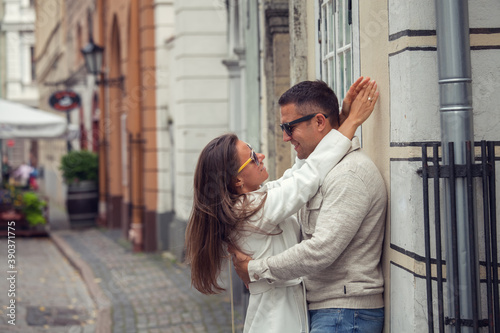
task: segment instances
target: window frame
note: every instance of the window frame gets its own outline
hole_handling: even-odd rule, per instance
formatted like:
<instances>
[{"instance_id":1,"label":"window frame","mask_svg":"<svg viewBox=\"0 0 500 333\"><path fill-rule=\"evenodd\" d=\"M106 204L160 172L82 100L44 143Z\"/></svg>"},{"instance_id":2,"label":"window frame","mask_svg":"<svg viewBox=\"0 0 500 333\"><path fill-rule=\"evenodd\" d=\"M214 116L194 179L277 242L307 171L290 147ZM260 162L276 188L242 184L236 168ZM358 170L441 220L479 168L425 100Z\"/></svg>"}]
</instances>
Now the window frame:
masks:
<instances>
[{"instance_id":1,"label":"window frame","mask_svg":"<svg viewBox=\"0 0 500 333\"><path fill-rule=\"evenodd\" d=\"M315 21L317 24L316 57L316 78L325 81L335 92L339 100L340 108L343 100L352 82L361 75L360 60L360 36L359 13L359 0L317 0L315 3ZM332 58L324 58L324 53L325 37L324 32L329 28L324 29L325 20L323 7L329 3L334 4L336 10L338 1L341 1L347 5L351 1L351 23L350 28L351 38L350 42L351 56L351 74L350 83L344 82L341 90L338 89L337 80L332 81L325 71L331 70L324 64ZM327 52L327 56L333 56L336 67L337 65L336 52ZM361 125L356 131L355 135L359 137L362 144ZM335 16L326 17L326 20L335 21ZM335 45L336 51L341 52L345 51L345 47L337 49ZM339 74L334 67L334 72L337 77Z\"/></svg>"},{"instance_id":2,"label":"window frame","mask_svg":"<svg viewBox=\"0 0 500 333\"><path fill-rule=\"evenodd\" d=\"M318 30L316 48L317 59L316 74L317 79L325 81L336 93L341 102L354 78L360 77L359 26L359 0L317 0L315 13ZM345 5L340 8L344 8L347 14L347 4L351 1L350 43L337 48L339 35L337 29L328 30L334 25L337 26L339 17L338 12L340 1ZM350 59L351 63L349 80L343 80L342 84L339 88L341 74L345 77L347 73L344 64L342 73L336 69L341 65L341 60L338 54L344 54L350 50ZM334 39L328 38L327 31L332 31ZM344 14L344 22L348 22L348 17ZM331 49L329 44L330 40L334 42ZM331 11L335 11L332 17ZM332 78L333 71L335 78ZM342 39L345 40L345 35ZM327 49L325 51L325 44Z\"/></svg>"}]
</instances>

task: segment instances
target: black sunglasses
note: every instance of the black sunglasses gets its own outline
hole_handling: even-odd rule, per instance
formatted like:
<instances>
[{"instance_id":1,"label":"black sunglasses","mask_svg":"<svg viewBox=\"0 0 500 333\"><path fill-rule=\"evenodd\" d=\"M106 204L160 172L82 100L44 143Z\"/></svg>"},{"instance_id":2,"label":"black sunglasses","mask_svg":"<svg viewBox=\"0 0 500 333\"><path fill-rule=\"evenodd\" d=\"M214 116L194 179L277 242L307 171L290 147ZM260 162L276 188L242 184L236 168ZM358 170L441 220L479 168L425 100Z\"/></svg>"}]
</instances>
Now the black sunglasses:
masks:
<instances>
[{"instance_id":1,"label":"black sunglasses","mask_svg":"<svg viewBox=\"0 0 500 333\"><path fill-rule=\"evenodd\" d=\"M317 114L321 114L323 113L318 113L316 114L310 114L306 116L299 118L290 122L280 124L280 126L281 130L285 132L288 136L292 136L293 127L290 126L295 125L295 124L309 120L316 116ZM323 114L324 118L328 118L328 115Z\"/></svg>"}]
</instances>

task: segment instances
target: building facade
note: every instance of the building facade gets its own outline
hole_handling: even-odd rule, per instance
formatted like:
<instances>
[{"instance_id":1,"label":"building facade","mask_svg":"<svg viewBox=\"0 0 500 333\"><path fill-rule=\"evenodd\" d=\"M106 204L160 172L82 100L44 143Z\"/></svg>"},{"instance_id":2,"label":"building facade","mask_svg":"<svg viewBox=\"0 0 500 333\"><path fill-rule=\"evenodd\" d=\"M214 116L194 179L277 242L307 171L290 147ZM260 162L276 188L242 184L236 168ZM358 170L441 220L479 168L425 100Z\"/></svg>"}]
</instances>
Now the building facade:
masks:
<instances>
[{"instance_id":1,"label":"building facade","mask_svg":"<svg viewBox=\"0 0 500 333\"><path fill-rule=\"evenodd\" d=\"M38 92L36 84L36 75L34 59L34 53L35 41L34 37L35 19L35 13L34 2L27 0L20 0L10 1L3 1L3 14L1 22L1 31L4 44L3 48L5 63L3 67L5 71L4 75L3 98L13 101L36 107L38 104Z\"/></svg>"},{"instance_id":2,"label":"building facade","mask_svg":"<svg viewBox=\"0 0 500 333\"><path fill-rule=\"evenodd\" d=\"M131 240L136 251L154 251L157 247L157 239L158 161L156 106L156 89L155 30L154 17L155 3L151 1L96 1L91 14L95 29L92 36L96 44L104 47L104 51L102 72L95 82L99 109L100 205L99 224L113 228L121 228L125 237Z\"/></svg>"},{"instance_id":3,"label":"building facade","mask_svg":"<svg viewBox=\"0 0 500 333\"><path fill-rule=\"evenodd\" d=\"M436 10L434 3L409 2L404 4L390 1L386 7L382 4L370 8L368 13L376 23L378 17L387 17L388 24L384 29L384 43L387 47L387 87L390 94L388 99L389 125L390 201L390 232L387 239L386 260L390 266L390 286L386 299L391 309L391 328L398 330L426 325L430 310L421 307L429 297L425 291L425 277L431 275L424 270L425 245L424 232L424 207L422 182L415 170L422 167L420 145L424 143L451 141L451 137L457 137L459 131L468 132L472 141L479 142L483 140L498 141L498 130L495 125L499 116L495 106L499 99L494 92L500 88L498 80L500 74L498 62L494 60L500 57L499 21L494 18L500 11L500 6L496 1L470 2L462 2L466 6L455 15L466 10L469 28L465 41L470 43L470 51L466 54L472 74L466 79L469 90L467 98L471 100L470 119L470 130L464 129L446 133L447 93L442 89L448 78L443 75L443 68L456 59L446 59L440 62L439 54L446 46L442 36L438 34L440 26L446 23ZM485 253L483 246L478 246L479 272L477 278L482 280L477 308L481 319L487 318ZM475 190L476 202L468 208L474 211L478 244L484 244L483 216L481 212L482 198L481 186L476 181ZM444 308L446 315L453 318L450 285L451 274L448 268L446 275ZM460 281L460 296L467 299L466 294L474 288ZM472 307L462 304L460 308L464 318L471 319ZM443 244L443 256L450 267L451 258L449 249ZM443 217L443 235L450 234L447 224L450 219ZM436 250L433 245L431 249L432 258L436 258ZM456 113L463 117L464 113L456 107ZM438 305L433 303L434 313L438 313ZM459 251L469 251L466 246L459 247ZM462 331L472 332L472 327L465 327ZM468 232L457 237L468 237ZM440 156L445 159L445 153L441 151ZM461 119L456 119L452 122L461 123ZM434 321L436 329L438 322L437 317ZM436 288L433 299L437 299Z\"/></svg>"},{"instance_id":4,"label":"building facade","mask_svg":"<svg viewBox=\"0 0 500 333\"><path fill-rule=\"evenodd\" d=\"M83 98L82 112L73 111L71 121L82 124L88 138L87 149L94 146L100 156L100 225L120 229L137 251L171 251L179 260L183 260L184 234L192 204L194 171L199 153L210 139L230 130L265 154L270 179L277 179L294 162L293 150L282 139L277 98L291 86L303 80L325 80L342 100L352 82L361 75L377 80L380 96L375 111L358 132L364 149L382 173L389 195L383 258L386 313L385 331L418 332L428 321L426 282L436 280L436 262L428 274L425 268L424 205L422 180L418 171L422 166L422 145L442 142L442 110L438 70L444 65L438 61L438 25L441 21L433 1L285 0L236 1L174 0L72 1L38 0L36 61L42 106L49 93L47 82L64 82L64 87L77 90ZM465 80L471 91L474 141L488 140L498 142L500 74L500 25L497 19L500 9L496 0L468 2L471 80ZM105 48L102 73L97 79L85 72L79 50L92 39ZM45 158L50 179L56 179L56 152L66 149L60 145L49 148ZM480 317L486 317L485 292L480 293ZM483 290L485 270L482 263L478 276ZM240 285L236 295L244 305L244 289ZM44 12L56 13L55 19L44 19ZM484 261L484 252L479 251L479 263ZM85 148L80 140L74 143L78 148ZM485 233L478 227L478 240ZM434 245L430 257L437 257Z\"/></svg>"},{"instance_id":5,"label":"building facade","mask_svg":"<svg viewBox=\"0 0 500 333\"><path fill-rule=\"evenodd\" d=\"M36 84L36 78L34 56L34 45L35 11L33 1L0 1L0 8L0 98L34 107L38 107L38 90ZM38 145L36 141L25 139L14 139L0 140L0 155L7 158L6 160L13 169L24 163L28 163L36 167L38 163Z\"/></svg>"},{"instance_id":6,"label":"building facade","mask_svg":"<svg viewBox=\"0 0 500 333\"><path fill-rule=\"evenodd\" d=\"M222 62L225 58L227 50L226 38L227 32L227 16L225 6L220 2L194 1L174 1L175 17L175 32L173 38L167 41L166 47L171 53L169 58L171 71L169 108L172 112L173 142L173 204L174 218L170 228L171 232L169 250L173 251L179 258L183 258L184 240L184 232L191 209L193 192L192 188L194 172L198 155L206 144L215 137L229 130L228 105L228 74Z\"/></svg>"},{"instance_id":7,"label":"building facade","mask_svg":"<svg viewBox=\"0 0 500 333\"><path fill-rule=\"evenodd\" d=\"M34 2L26 0L10 0L0 2L0 82L0 98L34 107L38 107L38 90L36 84L36 77L34 57L35 38L34 40L35 16ZM37 162L38 147L36 141L24 139L5 140L0 144L2 153L7 155L10 165L16 167L23 163L30 163L36 166Z\"/></svg>"},{"instance_id":8,"label":"building facade","mask_svg":"<svg viewBox=\"0 0 500 333\"><path fill-rule=\"evenodd\" d=\"M61 157L67 153L69 149L86 149L93 150L96 140L92 140L95 135L92 131L92 119L90 115L92 106L91 90L86 87L89 80L83 71L84 67L83 60L78 51L83 39L90 29L84 7L91 2L66 2L62 0L34 1L36 19L35 26L35 41L34 60L36 67L36 82L39 93L38 102L38 107L47 112L51 112L67 119L68 123L78 125L80 136L68 141L64 139L38 140L39 149L38 160L41 172L39 181L40 189L49 199L52 206L57 206L58 210L64 211L66 203L66 185L63 181L60 169ZM78 108L63 112L57 111L50 105L49 100L52 94L62 90L72 90L79 95L81 104ZM75 18L74 22L68 17ZM67 15L68 11L72 16Z\"/></svg>"},{"instance_id":9,"label":"building facade","mask_svg":"<svg viewBox=\"0 0 500 333\"><path fill-rule=\"evenodd\" d=\"M278 177L290 165L289 148L282 146L279 128L279 108L275 105L279 95L291 85L302 80L322 80L328 83L342 100L350 85L359 75L368 76L378 81L380 98L373 114L358 133L364 150L374 161L384 177L389 193L389 202L383 258L385 281L386 331L417 332L428 326L429 312L425 305L428 299L426 281L432 281L434 321L432 325L438 330L438 305L436 286L436 244L432 245L430 250L432 265L431 273L426 273L423 186L422 179L417 171L422 168L422 144L440 144L446 137L442 130L443 107L440 103L440 87L438 74L438 64L437 28L438 17L434 1L371 1L321 0L313 1L292 0L286 1L228 1L229 27L229 59L226 63L233 83L229 98L230 106L242 110L241 117L246 127L237 122L232 128L250 141L255 138L266 156L272 178ZM497 1L468 2L458 13L468 10L470 45L471 81L471 97L474 107L469 111L473 119L473 140L477 142L482 140L497 141L497 109L500 73L497 60L500 54L499 25L495 19L500 11ZM479 248L478 278L480 294L478 302L479 318L487 318L484 252ZM258 74L260 107L247 111L245 98L253 96L253 86L246 85L246 75ZM453 318L452 304L445 272L444 311L446 316ZM248 116L265 120L258 129L252 129ZM477 240L481 245L484 231L478 222ZM245 66L253 62L260 64L257 72ZM473 319L462 304L462 318ZM474 212L479 222L483 218L479 208ZM481 195L477 194L477 207L481 207ZM447 257L444 242L441 257ZM443 221L443 235L448 232ZM251 39L258 39L257 43L252 46ZM254 25L259 32L251 31ZM476 182L477 193L480 189Z\"/></svg>"}]
</instances>

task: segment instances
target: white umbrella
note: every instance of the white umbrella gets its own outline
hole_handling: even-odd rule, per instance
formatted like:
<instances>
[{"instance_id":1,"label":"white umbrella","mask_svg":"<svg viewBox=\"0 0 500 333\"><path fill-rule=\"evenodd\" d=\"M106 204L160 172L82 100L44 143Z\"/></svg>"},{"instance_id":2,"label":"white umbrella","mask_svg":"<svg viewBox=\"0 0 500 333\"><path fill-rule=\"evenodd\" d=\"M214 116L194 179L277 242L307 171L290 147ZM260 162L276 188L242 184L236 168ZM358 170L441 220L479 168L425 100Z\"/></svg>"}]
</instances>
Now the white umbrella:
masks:
<instances>
[{"instance_id":1,"label":"white umbrella","mask_svg":"<svg viewBox=\"0 0 500 333\"><path fill-rule=\"evenodd\" d=\"M69 128L65 118L48 112L30 107L22 104L0 99L0 139L5 138L58 138L71 139L78 136L78 126L70 124Z\"/></svg>"}]
</instances>

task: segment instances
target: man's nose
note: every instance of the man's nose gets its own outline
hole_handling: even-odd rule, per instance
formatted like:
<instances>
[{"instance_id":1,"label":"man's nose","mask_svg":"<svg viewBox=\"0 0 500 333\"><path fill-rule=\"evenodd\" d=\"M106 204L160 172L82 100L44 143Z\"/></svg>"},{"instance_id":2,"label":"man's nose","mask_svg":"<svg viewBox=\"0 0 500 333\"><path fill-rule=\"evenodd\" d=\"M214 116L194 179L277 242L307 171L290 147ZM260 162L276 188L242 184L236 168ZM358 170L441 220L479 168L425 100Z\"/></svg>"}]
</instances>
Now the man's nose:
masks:
<instances>
[{"instance_id":1,"label":"man's nose","mask_svg":"<svg viewBox=\"0 0 500 333\"><path fill-rule=\"evenodd\" d=\"M265 159L265 155L261 153L256 153L257 157L259 161L259 163L263 161Z\"/></svg>"},{"instance_id":2,"label":"man's nose","mask_svg":"<svg viewBox=\"0 0 500 333\"><path fill-rule=\"evenodd\" d=\"M287 134L286 131L282 131L283 133L283 141L286 142L290 141L293 138Z\"/></svg>"}]
</instances>

